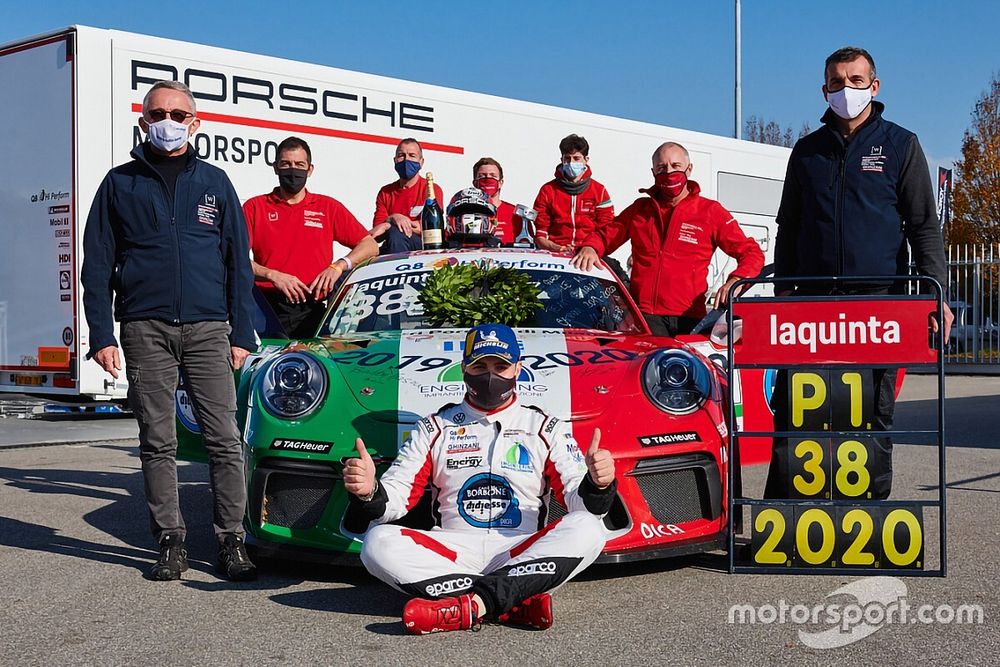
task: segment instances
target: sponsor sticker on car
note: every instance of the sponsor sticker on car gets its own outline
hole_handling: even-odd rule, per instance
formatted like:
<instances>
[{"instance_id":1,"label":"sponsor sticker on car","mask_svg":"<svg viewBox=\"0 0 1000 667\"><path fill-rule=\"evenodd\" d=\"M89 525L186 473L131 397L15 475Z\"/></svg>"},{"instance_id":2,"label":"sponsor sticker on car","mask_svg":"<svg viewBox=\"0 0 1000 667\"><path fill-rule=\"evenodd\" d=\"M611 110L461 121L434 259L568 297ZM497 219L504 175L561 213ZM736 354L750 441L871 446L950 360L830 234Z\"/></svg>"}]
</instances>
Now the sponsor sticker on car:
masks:
<instances>
[{"instance_id":1,"label":"sponsor sticker on car","mask_svg":"<svg viewBox=\"0 0 1000 667\"><path fill-rule=\"evenodd\" d=\"M637 440L643 447L700 442L700 437L698 433L693 431L685 431L687 432L670 433L650 435L637 436Z\"/></svg>"},{"instance_id":2,"label":"sponsor sticker on car","mask_svg":"<svg viewBox=\"0 0 1000 667\"><path fill-rule=\"evenodd\" d=\"M281 438L275 438L271 444L270 449L274 450L293 451L324 454L328 454L334 443L308 440L301 440Z\"/></svg>"}]
</instances>

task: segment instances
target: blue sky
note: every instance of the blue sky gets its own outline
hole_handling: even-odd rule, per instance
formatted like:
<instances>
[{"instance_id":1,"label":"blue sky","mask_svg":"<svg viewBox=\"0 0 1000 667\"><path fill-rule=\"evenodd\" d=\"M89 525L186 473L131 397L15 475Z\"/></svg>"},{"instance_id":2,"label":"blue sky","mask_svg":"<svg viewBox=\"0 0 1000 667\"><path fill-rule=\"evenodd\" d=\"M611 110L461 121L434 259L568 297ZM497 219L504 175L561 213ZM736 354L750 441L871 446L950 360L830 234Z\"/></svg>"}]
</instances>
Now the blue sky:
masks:
<instances>
[{"instance_id":1,"label":"blue sky","mask_svg":"<svg viewBox=\"0 0 1000 667\"><path fill-rule=\"evenodd\" d=\"M130 31L248 51L731 136L733 129L734 45L732 0L621 2L580 0L565 2L389 2L385 0L256 2L120 2L112 0L24 2L6 1L3 6L0 43L76 23ZM932 166L949 163L958 156L973 106L994 72L1000 72L1000 4L991 0L938 2L891 2L844 0L836 3L743 0L743 119L753 114L798 129L805 121L815 128L825 107L820 91L823 58L847 43L871 50L883 85L879 97L887 106L886 117L918 133Z\"/></svg>"}]
</instances>

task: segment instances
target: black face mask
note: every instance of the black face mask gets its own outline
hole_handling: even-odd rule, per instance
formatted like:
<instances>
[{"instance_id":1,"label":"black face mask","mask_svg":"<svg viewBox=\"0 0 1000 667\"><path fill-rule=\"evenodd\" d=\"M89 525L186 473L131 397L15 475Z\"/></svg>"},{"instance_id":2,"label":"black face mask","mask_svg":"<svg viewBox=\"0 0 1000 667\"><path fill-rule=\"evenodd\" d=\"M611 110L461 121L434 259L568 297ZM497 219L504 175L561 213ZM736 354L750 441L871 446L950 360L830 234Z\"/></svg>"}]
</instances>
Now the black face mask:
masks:
<instances>
[{"instance_id":1,"label":"black face mask","mask_svg":"<svg viewBox=\"0 0 1000 667\"><path fill-rule=\"evenodd\" d=\"M469 396L476 406L489 410L493 410L509 400L516 386L516 378L506 378L490 372L476 375L465 373L464 380L468 389Z\"/></svg>"},{"instance_id":2,"label":"black face mask","mask_svg":"<svg viewBox=\"0 0 1000 667\"><path fill-rule=\"evenodd\" d=\"M304 187L307 181L308 173L308 169L288 168L276 170L279 180L279 184L282 190L294 195L299 193Z\"/></svg>"}]
</instances>

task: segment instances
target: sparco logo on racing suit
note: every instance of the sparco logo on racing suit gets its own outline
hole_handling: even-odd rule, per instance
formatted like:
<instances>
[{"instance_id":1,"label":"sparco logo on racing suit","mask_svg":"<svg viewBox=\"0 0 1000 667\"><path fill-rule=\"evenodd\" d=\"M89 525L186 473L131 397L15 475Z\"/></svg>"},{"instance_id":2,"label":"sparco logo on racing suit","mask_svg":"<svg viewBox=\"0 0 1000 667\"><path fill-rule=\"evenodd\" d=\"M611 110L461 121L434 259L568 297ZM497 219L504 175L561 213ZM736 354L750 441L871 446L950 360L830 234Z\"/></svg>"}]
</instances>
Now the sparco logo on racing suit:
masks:
<instances>
[{"instance_id":1,"label":"sparco logo on racing suit","mask_svg":"<svg viewBox=\"0 0 1000 667\"><path fill-rule=\"evenodd\" d=\"M547 562L537 562L518 565L509 570L507 576L512 577L541 574L556 574L556 563L549 561Z\"/></svg>"},{"instance_id":2,"label":"sparco logo on racing suit","mask_svg":"<svg viewBox=\"0 0 1000 667\"><path fill-rule=\"evenodd\" d=\"M426 593L432 597L436 597L465 590L472 587L474 581L469 577L461 577L456 579L448 580L431 584L425 587Z\"/></svg>"},{"instance_id":3,"label":"sparco logo on racing suit","mask_svg":"<svg viewBox=\"0 0 1000 667\"><path fill-rule=\"evenodd\" d=\"M458 510L463 519L472 526L479 528L512 528L521 525L522 517L513 489L507 479L487 473L480 473L469 478L458 493Z\"/></svg>"}]
</instances>

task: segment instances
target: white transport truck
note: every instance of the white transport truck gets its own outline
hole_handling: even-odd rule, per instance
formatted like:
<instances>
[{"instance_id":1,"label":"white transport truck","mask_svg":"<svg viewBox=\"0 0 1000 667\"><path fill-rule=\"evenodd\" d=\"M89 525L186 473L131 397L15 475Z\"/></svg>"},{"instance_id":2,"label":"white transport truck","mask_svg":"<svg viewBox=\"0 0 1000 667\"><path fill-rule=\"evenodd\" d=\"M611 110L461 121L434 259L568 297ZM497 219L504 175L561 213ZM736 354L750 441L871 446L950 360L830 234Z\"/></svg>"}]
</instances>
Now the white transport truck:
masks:
<instances>
[{"instance_id":1,"label":"white transport truck","mask_svg":"<svg viewBox=\"0 0 1000 667\"><path fill-rule=\"evenodd\" d=\"M365 226L371 226L377 189L396 178L391 163L399 139L412 136L422 142L426 164L447 196L470 184L472 166L482 155L497 158L505 170L504 200L531 205L540 186L553 177L560 138L575 132L588 138L594 177L606 185L619 212L639 196L637 189L651 184L650 155L663 140L677 141L689 148L694 166L692 175L706 196L720 200L760 244L770 262L774 241L774 223L789 150L674 128L242 52L105 29L76 26L0 46L0 139L6 159L0 166L0 391L50 395L54 398L121 399L126 394L124 376L116 382L85 356L90 351L80 283L83 230L94 193L108 169L129 159L129 153L143 138L137 124L144 94L156 80L180 80L192 88L202 123L192 143L199 156L226 170L242 200L271 190L277 183L271 167L279 141L294 134L310 142L316 169L308 187L341 200ZM720 254L710 269L709 285L720 285L733 264ZM624 264L629 249L614 253Z\"/></svg>"}]
</instances>

